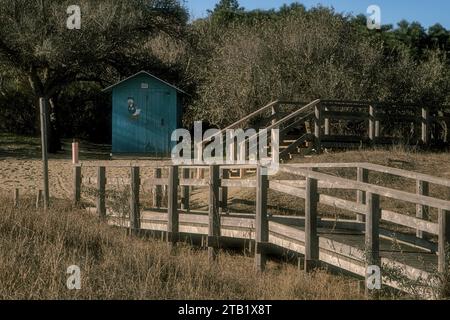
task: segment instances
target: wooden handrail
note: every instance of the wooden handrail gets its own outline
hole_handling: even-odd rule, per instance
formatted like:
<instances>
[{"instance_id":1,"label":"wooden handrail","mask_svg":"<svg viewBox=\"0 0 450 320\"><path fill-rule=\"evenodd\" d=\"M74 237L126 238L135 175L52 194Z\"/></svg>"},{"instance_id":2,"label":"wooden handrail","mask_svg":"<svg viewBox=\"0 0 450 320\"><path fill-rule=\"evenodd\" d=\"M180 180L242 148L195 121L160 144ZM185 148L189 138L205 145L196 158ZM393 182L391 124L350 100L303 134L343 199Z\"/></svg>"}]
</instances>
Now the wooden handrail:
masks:
<instances>
[{"instance_id":1,"label":"wooden handrail","mask_svg":"<svg viewBox=\"0 0 450 320\"><path fill-rule=\"evenodd\" d=\"M300 175L307 178L311 178L330 183L339 185L340 187L347 186L350 188L355 188L362 191L368 192L395 199L428 206L431 207L450 211L450 201L438 199L432 197L414 194L403 191L375 185L337 177L326 174L304 169L280 167L280 171L292 174Z\"/></svg>"},{"instance_id":2,"label":"wooden handrail","mask_svg":"<svg viewBox=\"0 0 450 320\"><path fill-rule=\"evenodd\" d=\"M319 163L292 164L286 165L286 167L301 168L327 168L331 169L336 168L363 168L372 171L389 174L401 177L428 182L430 183L447 187L450 187L450 179L441 178L429 175L411 171L389 167L384 166L375 164L362 162L361 163L357 162L358 163Z\"/></svg>"}]
</instances>

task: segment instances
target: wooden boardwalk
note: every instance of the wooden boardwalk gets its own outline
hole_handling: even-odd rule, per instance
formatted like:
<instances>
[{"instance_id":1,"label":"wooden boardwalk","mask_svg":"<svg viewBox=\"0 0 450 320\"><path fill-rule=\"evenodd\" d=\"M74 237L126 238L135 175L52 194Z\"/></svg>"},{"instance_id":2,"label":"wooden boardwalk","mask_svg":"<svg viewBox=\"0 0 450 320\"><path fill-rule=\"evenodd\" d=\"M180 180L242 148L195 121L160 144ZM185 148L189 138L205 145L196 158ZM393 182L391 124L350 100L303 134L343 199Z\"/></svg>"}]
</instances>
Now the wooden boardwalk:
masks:
<instances>
[{"instance_id":1,"label":"wooden boardwalk","mask_svg":"<svg viewBox=\"0 0 450 320\"><path fill-rule=\"evenodd\" d=\"M82 165L74 168L74 201L80 203L82 181L94 182L98 191L94 212L111 224L128 228L135 234L144 230L162 232L166 241L172 246L186 236L199 235L205 237L211 261L215 259L222 244L229 238L254 241L255 245L255 265L258 271L264 271L267 255L277 249L296 254L301 258L306 272L320 266L331 266L361 277L367 277L368 266L379 266L382 271L384 285L411 292L413 284L425 297L433 297L439 275L449 270L446 255L450 237L450 200L429 196L429 184L450 189L450 180L402 170L365 163L346 163L342 164L305 164L281 166L280 171L290 176L290 180L277 180L261 174L262 167L256 167L257 175L238 180L228 178L227 172L235 166L185 167L172 166L154 167L154 177L140 177L140 167L130 167L130 178L127 182L131 188L130 210L120 216L106 207L106 185L113 182L106 180L104 167L98 168L98 177L82 177ZM279 192L305 200L305 216L276 216L271 214L267 201L269 192ZM228 213L227 190L231 187L256 189L256 206L246 214ZM381 173L409 179L417 188L415 193L385 187L370 179L372 173ZM189 209L189 189L194 186L209 189L209 212L197 212ZM416 216L411 216L404 212L393 212L382 207L380 197L413 204L417 207ZM159 209L143 209L140 204L140 186L145 183L154 186L154 203ZM327 211L318 210L318 204L334 209L344 210L355 218L345 220L326 220ZM353 180L321 172L330 169L356 170L357 179ZM330 190L345 190L355 194L355 201L329 195ZM200 170L208 171L207 179L193 179L191 172ZM162 208L162 186L167 186L167 208ZM438 219L432 220L428 212L437 209Z\"/></svg>"}]
</instances>

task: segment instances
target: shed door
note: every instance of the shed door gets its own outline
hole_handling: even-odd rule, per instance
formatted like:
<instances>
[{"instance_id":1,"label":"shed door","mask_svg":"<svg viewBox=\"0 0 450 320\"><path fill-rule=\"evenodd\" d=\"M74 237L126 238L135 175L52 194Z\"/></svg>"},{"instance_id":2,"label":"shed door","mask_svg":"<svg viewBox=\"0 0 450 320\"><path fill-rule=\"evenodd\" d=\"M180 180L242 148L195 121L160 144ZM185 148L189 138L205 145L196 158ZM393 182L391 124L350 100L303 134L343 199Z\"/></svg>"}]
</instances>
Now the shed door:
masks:
<instances>
[{"instance_id":1,"label":"shed door","mask_svg":"<svg viewBox=\"0 0 450 320\"><path fill-rule=\"evenodd\" d=\"M163 90L154 90L151 89L146 91L146 127L146 136L145 153L160 154L166 155L170 153L170 148L169 150L171 134L170 130L171 124L171 114L173 112L173 107L170 102L170 92Z\"/></svg>"}]
</instances>

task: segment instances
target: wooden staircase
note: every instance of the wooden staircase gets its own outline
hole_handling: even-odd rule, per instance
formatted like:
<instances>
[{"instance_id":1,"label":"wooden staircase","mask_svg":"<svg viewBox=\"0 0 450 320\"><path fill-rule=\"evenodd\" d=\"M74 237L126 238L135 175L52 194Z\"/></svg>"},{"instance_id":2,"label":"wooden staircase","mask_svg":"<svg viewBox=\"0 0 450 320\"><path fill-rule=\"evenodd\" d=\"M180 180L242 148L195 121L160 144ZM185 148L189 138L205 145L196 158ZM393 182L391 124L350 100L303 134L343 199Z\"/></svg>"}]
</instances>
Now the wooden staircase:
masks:
<instances>
[{"instance_id":1,"label":"wooden staircase","mask_svg":"<svg viewBox=\"0 0 450 320\"><path fill-rule=\"evenodd\" d=\"M450 137L447 137L450 124L450 117L445 113L413 105L387 104L375 102L368 102L317 100L310 103L277 100L248 115L220 131L218 135L225 137L227 130L253 128L260 131L255 135L246 137L245 145L234 146L232 157L242 159L249 160L251 156L257 155L257 160L262 160L261 149L266 151L266 155L277 161L284 162L310 154L319 153L325 149L356 149L373 146L387 146L397 144L419 146L424 147L450 145ZM260 141L260 132L265 129L268 133L267 144L263 146L255 145L250 146L249 142L256 138ZM201 143L207 145L212 140L206 140ZM278 145L278 155L273 152ZM278 143L273 144L274 137Z\"/></svg>"}]
</instances>

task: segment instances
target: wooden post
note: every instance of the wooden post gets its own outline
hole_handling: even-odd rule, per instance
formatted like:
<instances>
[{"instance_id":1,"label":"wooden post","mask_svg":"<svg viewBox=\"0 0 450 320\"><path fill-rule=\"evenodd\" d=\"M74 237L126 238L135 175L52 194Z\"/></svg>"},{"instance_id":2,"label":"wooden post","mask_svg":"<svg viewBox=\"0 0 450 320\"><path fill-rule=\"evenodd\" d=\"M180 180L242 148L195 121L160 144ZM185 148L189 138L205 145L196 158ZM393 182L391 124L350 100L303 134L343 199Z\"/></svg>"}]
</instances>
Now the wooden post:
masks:
<instances>
[{"instance_id":1,"label":"wooden post","mask_svg":"<svg viewBox=\"0 0 450 320\"><path fill-rule=\"evenodd\" d=\"M179 228L178 196L179 178L178 176L179 168L178 166L171 166L169 169L168 194L168 216L167 237L166 241L171 249L178 242Z\"/></svg>"},{"instance_id":2,"label":"wooden post","mask_svg":"<svg viewBox=\"0 0 450 320\"><path fill-rule=\"evenodd\" d=\"M153 187L153 206L156 208L161 208L162 196L162 187L161 185L157 185ZM162 170L159 168L158 168L154 170L154 178L157 179L161 179L162 175Z\"/></svg>"},{"instance_id":3,"label":"wooden post","mask_svg":"<svg viewBox=\"0 0 450 320\"><path fill-rule=\"evenodd\" d=\"M319 104L315 106L315 122L314 120L315 127L315 143L317 151L317 153L321 153L321 134L322 128L321 130L322 120L321 105Z\"/></svg>"},{"instance_id":4,"label":"wooden post","mask_svg":"<svg viewBox=\"0 0 450 320\"><path fill-rule=\"evenodd\" d=\"M379 250L379 225L381 217L380 199L379 195L371 193L367 193L367 205L366 228L366 232L365 239L367 255L367 265L378 265L378 267L380 263Z\"/></svg>"},{"instance_id":5,"label":"wooden post","mask_svg":"<svg viewBox=\"0 0 450 320\"><path fill-rule=\"evenodd\" d=\"M367 169L358 167L357 170L357 181L360 182L366 183L368 182L369 172ZM365 205L366 203L366 192L358 189L357 194L357 203ZM363 215L357 214L357 221L360 222L365 222L365 216Z\"/></svg>"},{"instance_id":6,"label":"wooden post","mask_svg":"<svg viewBox=\"0 0 450 320\"><path fill-rule=\"evenodd\" d=\"M261 167L262 166L258 166L256 176L257 181L256 194L256 252L255 259L256 269L259 271L264 271L266 263L266 252L267 244L269 240L269 230L267 212L267 204L268 182L268 177L264 173Z\"/></svg>"},{"instance_id":7,"label":"wooden post","mask_svg":"<svg viewBox=\"0 0 450 320\"><path fill-rule=\"evenodd\" d=\"M306 180L305 216L305 271L308 272L317 267L319 258L319 243L317 229L317 221L318 215L317 210L317 206L319 198L318 189L318 183L316 179L308 178Z\"/></svg>"},{"instance_id":8,"label":"wooden post","mask_svg":"<svg viewBox=\"0 0 450 320\"><path fill-rule=\"evenodd\" d=\"M181 208L182 210L186 210L189 214L190 208L189 204L190 202L190 187L188 186L182 186L182 195ZM184 168L183 171L183 178L186 179L190 179L190 169L188 168Z\"/></svg>"},{"instance_id":9,"label":"wooden post","mask_svg":"<svg viewBox=\"0 0 450 320\"><path fill-rule=\"evenodd\" d=\"M19 190L17 187L14 191L13 201L15 209L16 208L19 206Z\"/></svg>"},{"instance_id":10,"label":"wooden post","mask_svg":"<svg viewBox=\"0 0 450 320\"><path fill-rule=\"evenodd\" d=\"M417 180L416 185L416 191L417 195L429 196L429 183L425 181L423 181ZM416 217L423 220L428 220L429 212L429 207L423 205L417 204L416 209ZM423 240L425 235L423 231L419 230L417 230L417 237Z\"/></svg>"},{"instance_id":11,"label":"wooden post","mask_svg":"<svg viewBox=\"0 0 450 320\"><path fill-rule=\"evenodd\" d=\"M38 190L37 194L36 195L36 209L39 209L43 198L43 192L42 190Z\"/></svg>"},{"instance_id":12,"label":"wooden post","mask_svg":"<svg viewBox=\"0 0 450 320\"><path fill-rule=\"evenodd\" d=\"M449 261L450 257L448 256L449 252L450 240L450 211L442 210L444 209L439 209L439 229L438 258L438 271L441 273L448 272Z\"/></svg>"},{"instance_id":13,"label":"wooden post","mask_svg":"<svg viewBox=\"0 0 450 320\"><path fill-rule=\"evenodd\" d=\"M430 134L430 130L429 125L430 121L429 114L429 110L426 108L422 108L422 142L424 145L428 145L430 141L429 140Z\"/></svg>"},{"instance_id":14,"label":"wooden post","mask_svg":"<svg viewBox=\"0 0 450 320\"><path fill-rule=\"evenodd\" d=\"M44 188L43 192L44 208L48 208L49 202L49 189L48 166L47 142L47 104L45 98L39 98L40 110L41 134L42 155L43 169L43 188Z\"/></svg>"},{"instance_id":15,"label":"wooden post","mask_svg":"<svg viewBox=\"0 0 450 320\"><path fill-rule=\"evenodd\" d=\"M130 208L130 228L131 234L135 235L139 233L140 227L140 198L140 167L131 167L131 185Z\"/></svg>"},{"instance_id":16,"label":"wooden post","mask_svg":"<svg viewBox=\"0 0 450 320\"><path fill-rule=\"evenodd\" d=\"M220 203L220 207L219 214L221 215L228 212L228 187L220 186L220 200L219 198ZM229 169L222 169L221 172L221 181L228 179L229 179Z\"/></svg>"},{"instance_id":17,"label":"wooden post","mask_svg":"<svg viewBox=\"0 0 450 320\"><path fill-rule=\"evenodd\" d=\"M209 216L208 239L208 254L210 262L216 260L218 254L221 224L221 221L219 213L219 182L220 184L219 175L219 166L215 165L210 166L210 175L209 198Z\"/></svg>"},{"instance_id":18,"label":"wooden post","mask_svg":"<svg viewBox=\"0 0 450 320\"><path fill-rule=\"evenodd\" d=\"M77 166L79 165L73 167L73 201L74 205L78 205L80 203L81 199L81 166Z\"/></svg>"},{"instance_id":19,"label":"wooden post","mask_svg":"<svg viewBox=\"0 0 450 320\"><path fill-rule=\"evenodd\" d=\"M97 213L99 216L99 218L105 220L106 218L106 206L105 202L106 194L106 172L105 167L98 167L97 172Z\"/></svg>"},{"instance_id":20,"label":"wooden post","mask_svg":"<svg viewBox=\"0 0 450 320\"><path fill-rule=\"evenodd\" d=\"M79 162L79 143L74 140L72 144L72 161L73 165L77 165Z\"/></svg>"},{"instance_id":21,"label":"wooden post","mask_svg":"<svg viewBox=\"0 0 450 320\"><path fill-rule=\"evenodd\" d=\"M372 105L370 106L369 107L369 138L372 144L375 144L375 140L377 136L376 133L376 118L375 109Z\"/></svg>"},{"instance_id":22,"label":"wooden post","mask_svg":"<svg viewBox=\"0 0 450 320\"><path fill-rule=\"evenodd\" d=\"M325 136L329 136L330 134L330 119L327 117L325 117L324 120L324 134ZM326 107L324 109L325 112L328 112L330 108Z\"/></svg>"}]
</instances>

